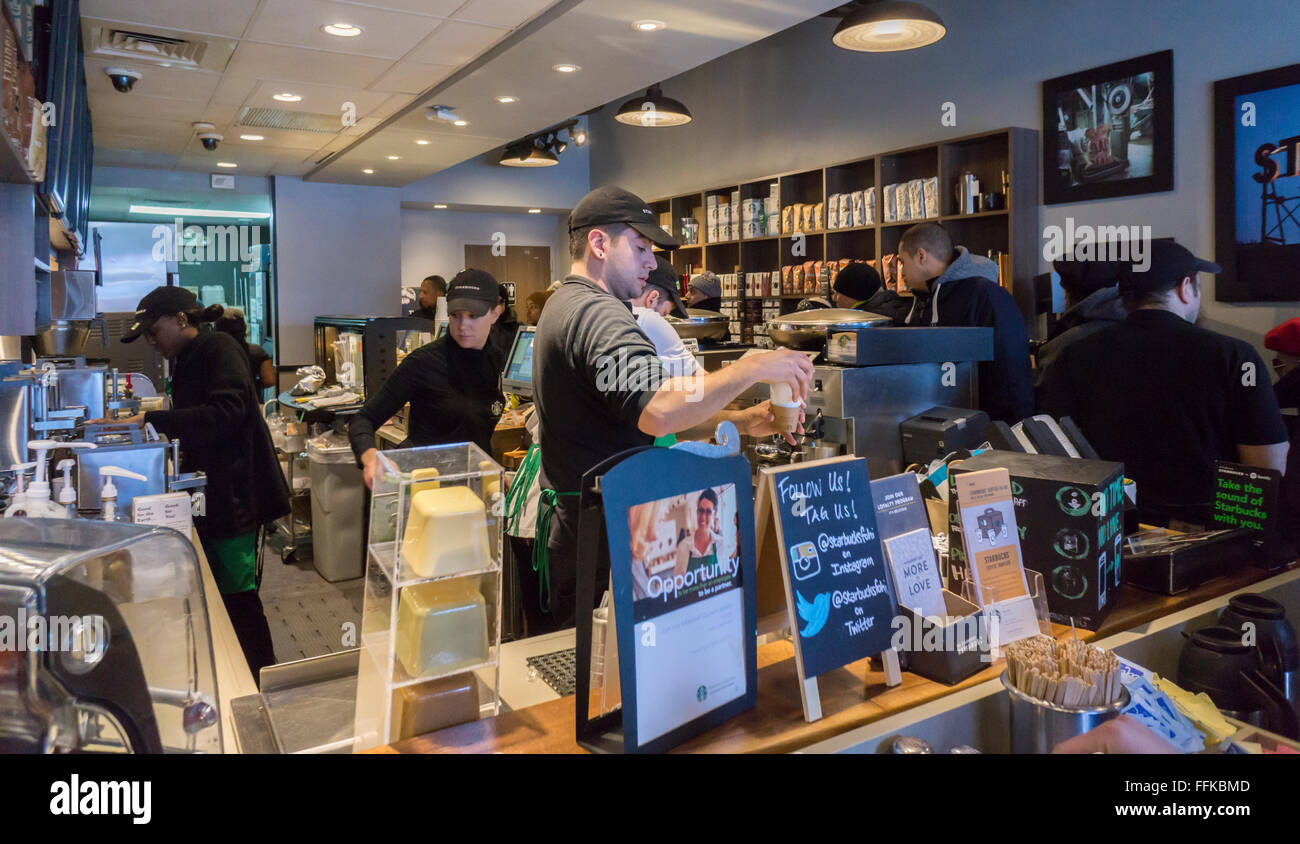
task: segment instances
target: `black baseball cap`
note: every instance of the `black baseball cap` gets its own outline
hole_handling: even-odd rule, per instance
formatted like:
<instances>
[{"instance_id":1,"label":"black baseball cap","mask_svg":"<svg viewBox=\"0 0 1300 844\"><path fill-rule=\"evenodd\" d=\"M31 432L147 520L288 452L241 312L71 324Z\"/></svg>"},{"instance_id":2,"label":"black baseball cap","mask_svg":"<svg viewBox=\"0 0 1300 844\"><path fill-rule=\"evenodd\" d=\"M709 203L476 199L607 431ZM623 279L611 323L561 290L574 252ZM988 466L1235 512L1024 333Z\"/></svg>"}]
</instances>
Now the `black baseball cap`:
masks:
<instances>
[{"instance_id":1,"label":"black baseball cap","mask_svg":"<svg viewBox=\"0 0 1300 844\"><path fill-rule=\"evenodd\" d=\"M868 299L881 289L882 283L879 273L870 265L864 262L855 261L837 272L832 286L833 290L857 302Z\"/></svg>"},{"instance_id":2,"label":"black baseball cap","mask_svg":"<svg viewBox=\"0 0 1300 844\"><path fill-rule=\"evenodd\" d=\"M1163 292L1174 288L1186 277L1195 279L1197 272L1220 273L1221 267L1217 264L1197 257L1188 250L1171 239L1167 240L1153 240L1149 247L1149 267L1144 271L1130 262L1121 267L1118 281L1121 293L1128 295Z\"/></svg>"},{"instance_id":3,"label":"black baseball cap","mask_svg":"<svg viewBox=\"0 0 1300 844\"><path fill-rule=\"evenodd\" d=\"M660 226L657 217L643 199L615 185L606 185L591 191L571 210L568 220L569 232L588 227L614 223L627 224L661 248L677 248L680 243Z\"/></svg>"},{"instance_id":4,"label":"black baseball cap","mask_svg":"<svg viewBox=\"0 0 1300 844\"><path fill-rule=\"evenodd\" d=\"M678 289L678 280L675 268L661 256L657 258L657 268L650 272L646 280L646 285L655 287L663 292L673 303L672 314L683 318L688 315Z\"/></svg>"},{"instance_id":5,"label":"black baseball cap","mask_svg":"<svg viewBox=\"0 0 1300 844\"><path fill-rule=\"evenodd\" d=\"M491 308L500 303L499 285L492 275L484 271L476 269L465 269L456 275L448 285L446 295L448 301L447 310L449 314L461 310L469 311L475 318L484 316Z\"/></svg>"},{"instance_id":6,"label":"black baseball cap","mask_svg":"<svg viewBox=\"0 0 1300 844\"><path fill-rule=\"evenodd\" d=\"M156 320L161 317L168 316L201 308L198 298L193 292L183 287L175 286L161 286L148 293L139 301L135 314L135 319L125 335L120 339L124 343L131 343L149 331Z\"/></svg>"}]
</instances>

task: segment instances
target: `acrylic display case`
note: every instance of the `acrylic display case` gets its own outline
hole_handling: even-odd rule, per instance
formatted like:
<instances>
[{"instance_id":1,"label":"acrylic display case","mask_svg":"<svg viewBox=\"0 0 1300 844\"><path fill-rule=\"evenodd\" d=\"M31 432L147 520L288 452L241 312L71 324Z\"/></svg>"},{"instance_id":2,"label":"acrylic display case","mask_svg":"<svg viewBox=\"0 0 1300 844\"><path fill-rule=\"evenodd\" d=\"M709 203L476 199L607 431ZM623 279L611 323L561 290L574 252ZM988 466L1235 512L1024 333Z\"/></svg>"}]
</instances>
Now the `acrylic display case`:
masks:
<instances>
[{"instance_id":1,"label":"acrylic display case","mask_svg":"<svg viewBox=\"0 0 1300 844\"><path fill-rule=\"evenodd\" d=\"M211 636L197 554L187 537L171 529L83 520L9 518L0 522L0 644L6 644L4 626L13 625L8 634L22 633L22 647L0 647L0 752L159 753L219 753L223 749Z\"/></svg>"},{"instance_id":2,"label":"acrylic display case","mask_svg":"<svg viewBox=\"0 0 1300 844\"><path fill-rule=\"evenodd\" d=\"M380 470L373 487L367 557L358 676L354 750L361 750L499 713L499 661L501 620L503 469L475 444L461 444L379 451Z\"/></svg>"},{"instance_id":3,"label":"acrylic display case","mask_svg":"<svg viewBox=\"0 0 1300 844\"><path fill-rule=\"evenodd\" d=\"M425 343L435 339L437 328L433 321L417 317L337 316L319 316L314 319L315 364L322 367L326 375L325 385L339 385L361 392L366 398L375 394L405 356Z\"/></svg>"}]
</instances>

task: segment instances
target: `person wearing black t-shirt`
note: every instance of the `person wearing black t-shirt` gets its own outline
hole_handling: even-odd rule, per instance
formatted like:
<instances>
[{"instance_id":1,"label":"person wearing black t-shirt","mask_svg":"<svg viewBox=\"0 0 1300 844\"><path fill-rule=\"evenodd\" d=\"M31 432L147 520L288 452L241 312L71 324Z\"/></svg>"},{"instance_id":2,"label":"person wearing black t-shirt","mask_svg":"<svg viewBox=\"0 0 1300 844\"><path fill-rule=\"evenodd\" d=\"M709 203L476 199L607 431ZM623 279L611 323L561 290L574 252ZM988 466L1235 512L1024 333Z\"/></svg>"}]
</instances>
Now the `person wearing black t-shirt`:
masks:
<instances>
[{"instance_id":1,"label":"person wearing black t-shirt","mask_svg":"<svg viewBox=\"0 0 1300 844\"><path fill-rule=\"evenodd\" d=\"M407 437L401 447L414 447L472 441L490 455L492 435L505 403L498 384L504 360L488 338L500 312L497 281L488 273L470 268L458 274L448 286L448 332L441 338L410 353L350 422L349 439L368 487L372 487L378 461L374 432L410 401Z\"/></svg>"},{"instance_id":2,"label":"person wearing black t-shirt","mask_svg":"<svg viewBox=\"0 0 1300 844\"><path fill-rule=\"evenodd\" d=\"M441 275L431 275L422 280L417 299L417 307L411 315L431 320L437 320L437 302L439 298L447 294L447 283Z\"/></svg>"},{"instance_id":3,"label":"person wearing black t-shirt","mask_svg":"<svg viewBox=\"0 0 1300 844\"><path fill-rule=\"evenodd\" d=\"M276 386L277 378L274 364L270 355L260 345L247 343L247 326L243 310L213 306L221 311L214 324L215 329L229 334L237 340L244 349L248 357L254 386L260 398L263 391Z\"/></svg>"},{"instance_id":4,"label":"person wearing black t-shirt","mask_svg":"<svg viewBox=\"0 0 1300 844\"><path fill-rule=\"evenodd\" d=\"M1258 353L1248 343L1194 326L1202 298L1197 272L1219 272L1218 265L1199 259L1173 241L1154 241L1150 247L1150 265L1144 272L1130 265L1120 269L1119 290L1128 313L1127 319L1068 346L1046 374L1042 409L1054 416L1071 416L1103 459L1124 462L1125 474L1136 482L1139 517L1146 523L1164 526L1172 520L1200 526L1211 524L1216 459L1284 471L1288 451L1287 434L1267 370Z\"/></svg>"}]
</instances>

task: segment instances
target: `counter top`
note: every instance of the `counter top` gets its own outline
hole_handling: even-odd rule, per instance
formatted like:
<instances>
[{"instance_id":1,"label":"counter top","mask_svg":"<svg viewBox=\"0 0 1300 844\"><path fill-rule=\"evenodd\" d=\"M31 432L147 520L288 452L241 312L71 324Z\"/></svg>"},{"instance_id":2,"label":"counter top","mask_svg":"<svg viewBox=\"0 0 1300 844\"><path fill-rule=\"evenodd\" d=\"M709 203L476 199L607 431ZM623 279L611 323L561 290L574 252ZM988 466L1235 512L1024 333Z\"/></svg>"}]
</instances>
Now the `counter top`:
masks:
<instances>
[{"instance_id":1,"label":"counter top","mask_svg":"<svg viewBox=\"0 0 1300 844\"><path fill-rule=\"evenodd\" d=\"M887 688L882 671L872 670L867 659L818 677L824 718L809 724L803 718L792 642L783 640L759 646L757 706L705 734L680 745L673 752L745 753L775 753L796 751L863 725L997 678L1004 666L1001 660L957 685L947 686L904 671L902 685ZM575 739L574 700L571 696L374 749L372 753L585 753ZM1176 596L1162 595L1127 586L1098 631L1077 631L1081 639L1104 638L1271 577L1269 573L1249 567ZM1070 628L1052 625L1057 637L1070 636Z\"/></svg>"}]
</instances>

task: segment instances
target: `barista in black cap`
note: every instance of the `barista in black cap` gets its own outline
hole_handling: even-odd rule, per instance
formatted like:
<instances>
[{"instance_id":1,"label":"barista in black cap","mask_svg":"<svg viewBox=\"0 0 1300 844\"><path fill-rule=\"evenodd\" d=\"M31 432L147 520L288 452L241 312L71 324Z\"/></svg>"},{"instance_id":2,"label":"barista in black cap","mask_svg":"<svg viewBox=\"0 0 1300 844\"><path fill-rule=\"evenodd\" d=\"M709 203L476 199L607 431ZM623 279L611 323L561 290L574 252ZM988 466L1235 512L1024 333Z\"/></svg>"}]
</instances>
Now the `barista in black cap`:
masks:
<instances>
[{"instance_id":1,"label":"barista in black cap","mask_svg":"<svg viewBox=\"0 0 1300 844\"><path fill-rule=\"evenodd\" d=\"M1153 241L1147 270L1130 265L1121 269L1118 286L1128 318L1066 347L1046 374L1042 408L1053 416L1072 416L1102 458L1124 462L1126 475L1136 482L1139 515L1147 524L1168 525L1172 519L1191 525L1210 525L1214 490L1214 460L1220 459L1283 471L1287 454L1287 435L1265 364L1250 344L1194 326L1202 300L1198 272L1217 273L1220 268L1171 241Z\"/></svg>"},{"instance_id":2,"label":"barista in black cap","mask_svg":"<svg viewBox=\"0 0 1300 844\"><path fill-rule=\"evenodd\" d=\"M471 441L491 455L491 436L505 405L498 379L505 359L490 339L491 330L502 312L497 281L487 272L468 268L453 278L447 289L448 330L442 337L410 353L349 423L349 439L368 486L372 486L378 463L374 432L409 402L408 436L401 447L414 447Z\"/></svg>"},{"instance_id":3,"label":"barista in black cap","mask_svg":"<svg viewBox=\"0 0 1300 844\"><path fill-rule=\"evenodd\" d=\"M701 368L695 357L686 347L678 333L665 318L669 314L680 317L685 316L685 310L678 290L675 270L663 257L657 257L657 267L647 277L645 286L640 296L630 301L638 326L654 346L661 362L672 377L697 373Z\"/></svg>"},{"instance_id":4,"label":"barista in black cap","mask_svg":"<svg viewBox=\"0 0 1300 844\"><path fill-rule=\"evenodd\" d=\"M836 274L832 287L836 307L863 311L890 317L896 325L902 325L911 305L895 292L883 288L879 274L871 265L860 261L854 261Z\"/></svg>"},{"instance_id":5,"label":"barista in black cap","mask_svg":"<svg viewBox=\"0 0 1300 844\"><path fill-rule=\"evenodd\" d=\"M171 361L171 410L155 410L112 422L148 423L170 438L181 440L181 472L201 471L206 474L206 515L194 517L195 527L245 657L255 678L262 667L275 663L271 636L258 592L259 528L290 511L289 492L256 398L247 353L229 333L200 330L201 323L214 321L223 310L218 304L204 310L193 293L178 286L157 287L140 301L134 322L122 340L128 344L141 337Z\"/></svg>"},{"instance_id":6,"label":"barista in black cap","mask_svg":"<svg viewBox=\"0 0 1300 844\"><path fill-rule=\"evenodd\" d=\"M591 192L569 214L571 271L548 302L538 324L534 348L535 401L539 416L543 491L535 550L549 550L549 561L539 556L534 562L541 602L557 627L573 626L576 617L577 499L582 476L589 468L626 449L650 445L654 438L699 428L699 436L708 436L708 427L722 420L733 421L741 433L757 436L772 435L772 416L766 402L739 413L722 408L759 380L789 383L796 398L805 398L813 369L807 358L788 349L749 355L715 373L674 378L666 372L649 340L637 325L627 301L638 297L657 263L652 246L677 246L642 199L620 188L606 185Z\"/></svg>"}]
</instances>

